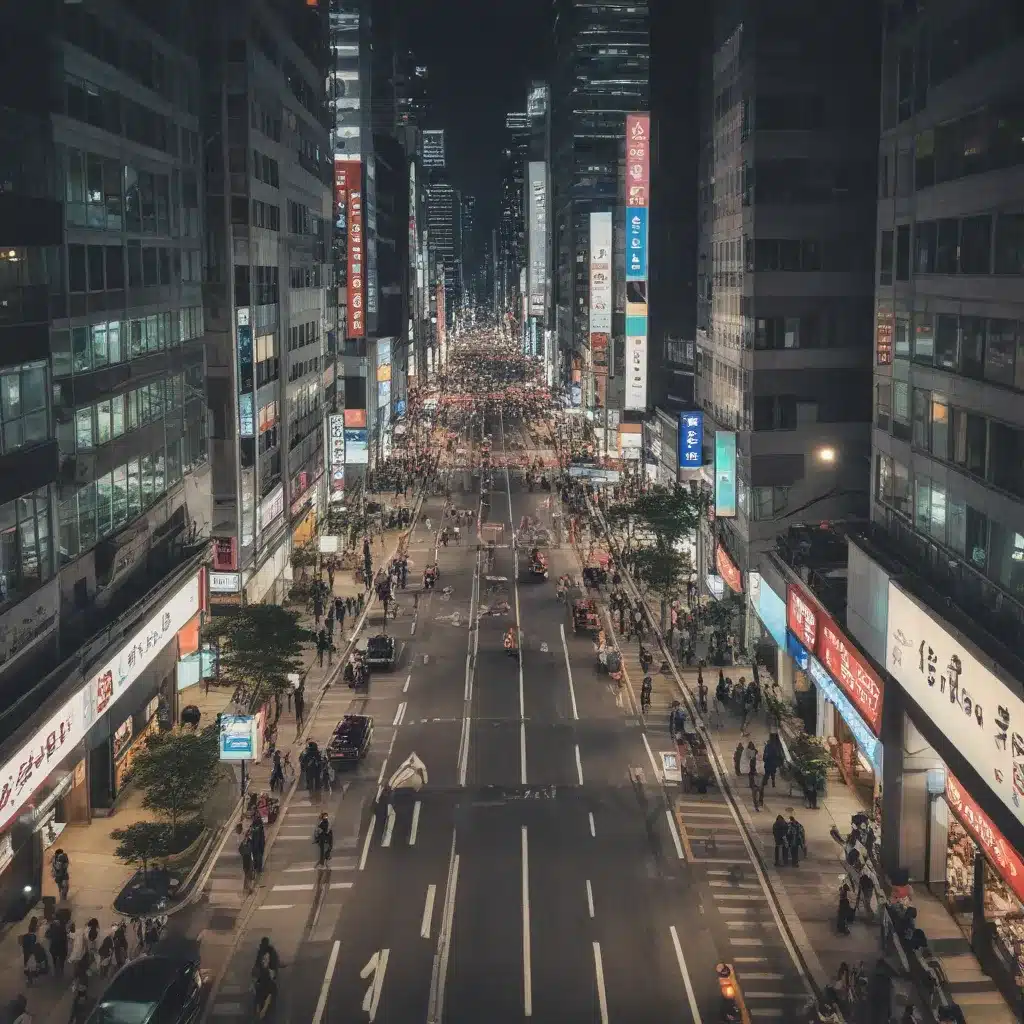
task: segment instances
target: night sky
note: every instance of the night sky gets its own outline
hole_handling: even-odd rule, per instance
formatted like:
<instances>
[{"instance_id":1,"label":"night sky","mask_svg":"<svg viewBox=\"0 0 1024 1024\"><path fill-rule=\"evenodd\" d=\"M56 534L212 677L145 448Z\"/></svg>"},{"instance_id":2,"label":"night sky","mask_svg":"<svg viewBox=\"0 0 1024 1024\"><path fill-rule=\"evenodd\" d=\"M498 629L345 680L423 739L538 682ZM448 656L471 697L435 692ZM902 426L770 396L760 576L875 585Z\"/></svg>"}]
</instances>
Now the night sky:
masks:
<instances>
[{"instance_id":1,"label":"night sky","mask_svg":"<svg viewBox=\"0 0 1024 1024\"><path fill-rule=\"evenodd\" d=\"M500 186L500 161L506 111L525 110L527 84L532 77L546 77L550 34L550 0L419 0L407 6L407 35L418 62L429 68L429 92L432 108L427 128L445 128L449 177L455 186L477 197L478 221L488 231L494 224Z\"/></svg>"}]
</instances>

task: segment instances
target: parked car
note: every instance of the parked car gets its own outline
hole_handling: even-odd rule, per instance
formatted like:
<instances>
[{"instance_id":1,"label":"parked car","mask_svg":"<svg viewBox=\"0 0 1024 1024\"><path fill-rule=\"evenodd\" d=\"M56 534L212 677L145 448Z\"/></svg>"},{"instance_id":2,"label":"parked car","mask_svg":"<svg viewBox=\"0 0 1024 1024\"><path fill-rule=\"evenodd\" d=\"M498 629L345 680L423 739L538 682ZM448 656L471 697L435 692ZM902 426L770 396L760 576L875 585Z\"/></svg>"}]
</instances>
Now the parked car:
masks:
<instances>
[{"instance_id":1,"label":"parked car","mask_svg":"<svg viewBox=\"0 0 1024 1024\"><path fill-rule=\"evenodd\" d=\"M331 763L335 768L356 763L365 757L371 744L373 732L373 720L371 716L357 714L345 715L335 728L327 747L327 754Z\"/></svg>"},{"instance_id":2,"label":"parked car","mask_svg":"<svg viewBox=\"0 0 1024 1024\"><path fill-rule=\"evenodd\" d=\"M385 633L369 636L366 644L365 659L366 663L371 669L380 668L387 670L394 669L396 662L396 644L393 637Z\"/></svg>"},{"instance_id":3,"label":"parked car","mask_svg":"<svg viewBox=\"0 0 1024 1024\"><path fill-rule=\"evenodd\" d=\"M203 976L198 961L163 955L149 955L132 960L119 970L98 1000L85 1024L198 1024L202 1016L206 994Z\"/></svg>"}]
</instances>

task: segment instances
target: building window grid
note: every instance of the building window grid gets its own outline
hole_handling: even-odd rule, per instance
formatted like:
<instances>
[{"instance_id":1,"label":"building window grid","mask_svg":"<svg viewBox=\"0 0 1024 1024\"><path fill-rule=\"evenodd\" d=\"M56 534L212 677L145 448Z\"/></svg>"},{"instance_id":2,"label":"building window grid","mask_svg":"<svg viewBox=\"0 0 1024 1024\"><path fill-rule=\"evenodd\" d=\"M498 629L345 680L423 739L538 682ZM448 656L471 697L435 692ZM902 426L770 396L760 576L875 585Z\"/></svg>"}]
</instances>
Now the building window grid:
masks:
<instances>
[{"instance_id":1,"label":"building window grid","mask_svg":"<svg viewBox=\"0 0 1024 1024\"><path fill-rule=\"evenodd\" d=\"M0 603L19 599L52 576L50 517L50 500L47 488L42 488L0 505Z\"/></svg>"},{"instance_id":2,"label":"building window grid","mask_svg":"<svg viewBox=\"0 0 1024 1024\"><path fill-rule=\"evenodd\" d=\"M0 376L0 452L5 454L46 441L50 435L47 402L47 380L46 363L36 362L5 369Z\"/></svg>"}]
</instances>

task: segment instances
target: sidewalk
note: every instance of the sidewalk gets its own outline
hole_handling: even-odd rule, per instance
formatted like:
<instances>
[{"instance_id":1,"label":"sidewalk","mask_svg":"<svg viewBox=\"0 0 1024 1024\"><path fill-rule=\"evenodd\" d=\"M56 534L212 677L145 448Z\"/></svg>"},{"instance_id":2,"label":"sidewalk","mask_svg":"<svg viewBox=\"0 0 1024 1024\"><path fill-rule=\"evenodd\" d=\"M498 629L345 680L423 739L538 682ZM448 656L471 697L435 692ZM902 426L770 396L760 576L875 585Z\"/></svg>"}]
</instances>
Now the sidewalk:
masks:
<instances>
[{"instance_id":1,"label":"sidewalk","mask_svg":"<svg viewBox=\"0 0 1024 1024\"><path fill-rule=\"evenodd\" d=\"M110 831L154 816L141 807L142 792L129 785L109 816L94 816L89 825L68 825L56 843L68 853L71 864L71 883L67 905L78 930L93 916L99 920L101 938L111 924L122 919L112 908L113 901L136 872L116 859ZM240 812L240 771L234 765L208 803L207 820L217 830L203 863L196 865L197 884L211 880L210 905L239 911L242 905L240 859L230 831ZM59 980L48 974L26 988L20 940L32 915L39 917L41 932L44 926L41 902L22 922L13 923L0 941L0 998L6 1003L23 991L28 999L28 1009L37 1024L65 1024L70 1014L70 970ZM302 658L306 692L305 721L311 721L322 686L329 675L340 670L347 648L373 604L369 601L362 616L346 617L346 637L340 638L336 627L333 665L318 666L315 648L303 649ZM233 688L201 682L179 693L179 707L195 704L201 711L201 725L207 725L230 704ZM293 708L282 707L278 748L293 751L293 763L299 753ZM391 530L373 539L374 567L390 558L406 530ZM248 766L250 792L269 792L270 758L265 758L258 764ZM337 597L354 596L363 590L350 570L340 570L335 573L334 592ZM203 937L204 967L212 960L217 937L208 930ZM48 867L44 870L43 895L54 894ZM98 997L107 982L93 979L90 994ZM170 933L187 927L186 921L170 917ZM172 915L192 905L194 892L171 911ZM313 629L312 614L300 611L300 623ZM275 830L267 830L269 850ZM387 505L389 496L382 494L376 498Z\"/></svg>"},{"instance_id":2,"label":"sidewalk","mask_svg":"<svg viewBox=\"0 0 1024 1024\"><path fill-rule=\"evenodd\" d=\"M765 791L763 808L756 811L746 778L736 776L732 756L738 742L754 741L761 764L769 729L763 710L748 723L748 735L742 736L739 717L727 711L711 714L703 724L718 756L726 786L730 789L803 957L819 988L835 979L840 964L863 961L869 973L882 951L878 916L859 912L849 935L840 935L835 924L839 886L848 873L842 850L829 833L834 824L844 836L849 830L852 815L866 810L857 795L833 769L816 811L807 808L800 792L791 793L789 783L781 778ZM939 900L921 885L914 889L913 903L918 910L918 923L928 936L930 948L938 957L949 981L950 995L959 1003L967 1024L1010 1024L1017 1020L994 983L984 972L959 928ZM683 695L691 713L696 707L697 669L679 667L674 653L668 652L675 673L657 674L659 640L656 634L649 634L646 646L655 655L654 682L649 719L656 729L660 719L667 729L671 702ZM778 813L788 817L791 812L804 827L808 851L798 867L774 865L773 824ZM635 690L642 675L636 642L623 642L623 661ZM899 979L894 987L898 1003L893 1012L898 1015L909 1000L922 1012L921 995L913 991L907 979ZM718 666L707 667L703 678L712 697L717 680ZM749 666L735 665L724 667L733 679L753 674ZM658 624L660 610L650 601L646 602L650 622ZM628 589L637 597L630 581Z\"/></svg>"}]
</instances>

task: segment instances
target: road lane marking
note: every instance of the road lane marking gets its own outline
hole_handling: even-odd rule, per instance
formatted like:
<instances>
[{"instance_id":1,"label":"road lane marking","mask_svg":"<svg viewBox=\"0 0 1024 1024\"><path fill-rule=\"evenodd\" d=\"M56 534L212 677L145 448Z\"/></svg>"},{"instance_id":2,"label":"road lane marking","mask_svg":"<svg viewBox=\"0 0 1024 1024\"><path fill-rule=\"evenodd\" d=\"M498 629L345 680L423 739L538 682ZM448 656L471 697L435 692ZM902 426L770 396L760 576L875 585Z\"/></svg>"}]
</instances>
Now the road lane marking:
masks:
<instances>
[{"instance_id":1,"label":"road lane marking","mask_svg":"<svg viewBox=\"0 0 1024 1024\"><path fill-rule=\"evenodd\" d=\"M415 845L418 833L419 822L421 810L421 801L417 800L414 804L412 818L411 829L408 844L411 846Z\"/></svg>"},{"instance_id":2,"label":"road lane marking","mask_svg":"<svg viewBox=\"0 0 1024 1024\"><path fill-rule=\"evenodd\" d=\"M298 873L311 872L317 870L317 865L313 864L314 865L298 866L291 867L284 869L284 873Z\"/></svg>"},{"instance_id":3,"label":"road lane marking","mask_svg":"<svg viewBox=\"0 0 1024 1024\"><path fill-rule=\"evenodd\" d=\"M371 984L364 997L362 1005L363 1012L367 1013L370 1022L374 1021L377 1013L390 953L389 948L383 948L372 956L360 973L360 979L365 980L372 978Z\"/></svg>"},{"instance_id":4,"label":"road lane marking","mask_svg":"<svg viewBox=\"0 0 1024 1024\"><path fill-rule=\"evenodd\" d=\"M564 623L560 623L560 632L567 673L573 719L578 721L579 717L576 698L570 664L564 627Z\"/></svg>"},{"instance_id":5,"label":"road lane marking","mask_svg":"<svg viewBox=\"0 0 1024 1024\"><path fill-rule=\"evenodd\" d=\"M745 981L779 981L784 980L784 975L780 973L775 973L767 972L759 973L741 972L742 979ZM752 993L745 993L747 996L752 995Z\"/></svg>"},{"instance_id":6,"label":"road lane marking","mask_svg":"<svg viewBox=\"0 0 1024 1024\"><path fill-rule=\"evenodd\" d=\"M575 750L575 758L578 780L578 784L582 787L584 783L580 749L577 743L574 748Z\"/></svg>"},{"instance_id":7,"label":"road lane marking","mask_svg":"<svg viewBox=\"0 0 1024 1024\"><path fill-rule=\"evenodd\" d=\"M593 949L600 1015L602 1024L608 1024L609 1019L601 948L599 942L593 941Z\"/></svg>"},{"instance_id":8,"label":"road lane marking","mask_svg":"<svg viewBox=\"0 0 1024 1024\"><path fill-rule=\"evenodd\" d=\"M428 1024L440 1024L443 1015L445 994L459 867L459 856L456 852L456 835L453 830L448 875L437 949L433 961L428 1009Z\"/></svg>"},{"instance_id":9,"label":"road lane marking","mask_svg":"<svg viewBox=\"0 0 1024 1024\"><path fill-rule=\"evenodd\" d=\"M359 871L364 871L375 828L376 821L374 817L371 821L364 841L358 866Z\"/></svg>"},{"instance_id":10,"label":"road lane marking","mask_svg":"<svg viewBox=\"0 0 1024 1024\"><path fill-rule=\"evenodd\" d=\"M381 843L381 846L385 848L390 847L392 841L397 815L393 805L389 805L387 809L387 814L386 821Z\"/></svg>"},{"instance_id":11,"label":"road lane marking","mask_svg":"<svg viewBox=\"0 0 1024 1024\"><path fill-rule=\"evenodd\" d=\"M408 692L411 680L411 672L407 677L404 684L402 692L404 693Z\"/></svg>"},{"instance_id":12,"label":"road lane marking","mask_svg":"<svg viewBox=\"0 0 1024 1024\"><path fill-rule=\"evenodd\" d=\"M521 772L521 785L527 785L526 737L525 719L520 722L520 750Z\"/></svg>"},{"instance_id":13,"label":"road lane marking","mask_svg":"<svg viewBox=\"0 0 1024 1024\"><path fill-rule=\"evenodd\" d=\"M462 726L460 739L458 763L458 774L460 787L465 787L468 767L469 737L470 721L468 715L462 719Z\"/></svg>"},{"instance_id":14,"label":"road lane marking","mask_svg":"<svg viewBox=\"0 0 1024 1024\"><path fill-rule=\"evenodd\" d=\"M663 776L663 770L659 766L648 740L646 730L641 732L641 736L654 773L655 778L661 780Z\"/></svg>"},{"instance_id":15,"label":"road lane marking","mask_svg":"<svg viewBox=\"0 0 1024 1024\"><path fill-rule=\"evenodd\" d=\"M685 960L676 927L674 925L669 928L678 966L683 980L694 1024L702 1024L702 1020L687 966Z\"/></svg>"},{"instance_id":16,"label":"road lane marking","mask_svg":"<svg viewBox=\"0 0 1024 1024\"><path fill-rule=\"evenodd\" d=\"M255 909L262 911L276 911L292 909L295 906L292 904L264 904Z\"/></svg>"},{"instance_id":17,"label":"road lane marking","mask_svg":"<svg viewBox=\"0 0 1024 1024\"><path fill-rule=\"evenodd\" d=\"M315 1011L312 1024L321 1024L326 1007L330 987L336 967L341 945L340 940L336 940L333 944Z\"/></svg>"},{"instance_id":18,"label":"road lane marking","mask_svg":"<svg viewBox=\"0 0 1024 1024\"><path fill-rule=\"evenodd\" d=\"M407 702L402 701L399 705L393 721L393 726L397 727L401 725L405 715L407 707Z\"/></svg>"},{"instance_id":19,"label":"road lane marking","mask_svg":"<svg viewBox=\"0 0 1024 1024\"><path fill-rule=\"evenodd\" d=\"M587 878L586 883L586 891L589 917L593 919L595 916L595 912L593 894L591 881Z\"/></svg>"},{"instance_id":20,"label":"road lane marking","mask_svg":"<svg viewBox=\"0 0 1024 1024\"><path fill-rule=\"evenodd\" d=\"M729 940L731 945L738 946L762 946L767 945L763 939L757 938L731 937Z\"/></svg>"},{"instance_id":21,"label":"road lane marking","mask_svg":"<svg viewBox=\"0 0 1024 1024\"><path fill-rule=\"evenodd\" d=\"M589 825L590 833L592 837L596 837L596 832L595 821L593 812L588 812L588 821Z\"/></svg>"},{"instance_id":22,"label":"road lane marking","mask_svg":"<svg viewBox=\"0 0 1024 1024\"><path fill-rule=\"evenodd\" d=\"M271 892L283 891L311 891L314 887L314 883L303 883L299 884L276 884L271 887Z\"/></svg>"},{"instance_id":23,"label":"road lane marking","mask_svg":"<svg viewBox=\"0 0 1024 1024\"><path fill-rule=\"evenodd\" d=\"M525 719L525 704L524 681L521 653L520 649L519 668L519 711L520 719Z\"/></svg>"},{"instance_id":24,"label":"road lane marking","mask_svg":"<svg viewBox=\"0 0 1024 1024\"><path fill-rule=\"evenodd\" d=\"M420 937L424 939L429 939L433 912L436 895L436 884L430 884L427 889L424 909L421 922Z\"/></svg>"},{"instance_id":25,"label":"road lane marking","mask_svg":"<svg viewBox=\"0 0 1024 1024\"><path fill-rule=\"evenodd\" d=\"M532 1016L532 962L530 920L528 841L527 827L522 825L521 832L522 894L522 937L523 971L524 1015L528 1017Z\"/></svg>"},{"instance_id":26,"label":"road lane marking","mask_svg":"<svg viewBox=\"0 0 1024 1024\"><path fill-rule=\"evenodd\" d=\"M671 809L666 808L666 816L670 832L679 860L686 860L680 835L673 815ZM691 854L691 860L693 859Z\"/></svg>"}]
</instances>

